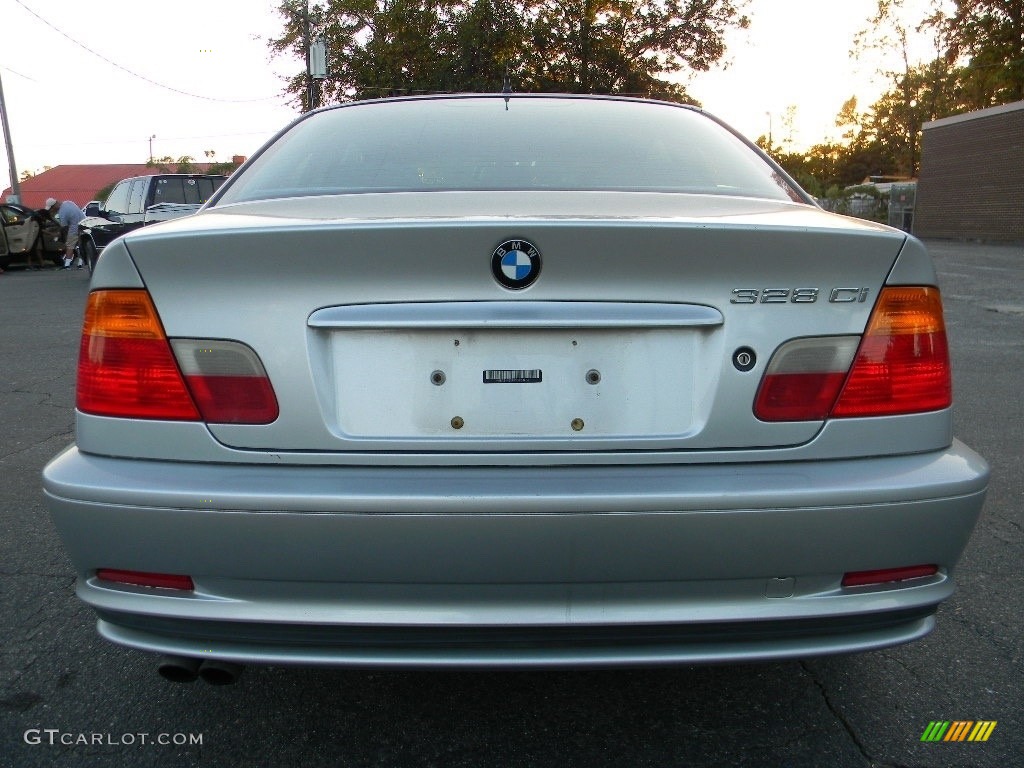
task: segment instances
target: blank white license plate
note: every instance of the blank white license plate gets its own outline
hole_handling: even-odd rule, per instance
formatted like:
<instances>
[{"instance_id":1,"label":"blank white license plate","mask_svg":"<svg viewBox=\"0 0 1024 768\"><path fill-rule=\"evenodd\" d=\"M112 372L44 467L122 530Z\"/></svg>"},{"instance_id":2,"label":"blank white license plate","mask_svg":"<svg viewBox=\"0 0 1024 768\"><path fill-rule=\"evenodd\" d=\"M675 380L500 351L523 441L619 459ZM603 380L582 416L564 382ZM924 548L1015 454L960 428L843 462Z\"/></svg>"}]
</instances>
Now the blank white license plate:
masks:
<instances>
[{"instance_id":1,"label":"blank white license plate","mask_svg":"<svg viewBox=\"0 0 1024 768\"><path fill-rule=\"evenodd\" d=\"M692 428L694 391L701 336L699 330L658 328L629 330L339 330L331 334L335 403L339 431L349 436L371 438L463 438L629 437L684 435Z\"/></svg>"}]
</instances>

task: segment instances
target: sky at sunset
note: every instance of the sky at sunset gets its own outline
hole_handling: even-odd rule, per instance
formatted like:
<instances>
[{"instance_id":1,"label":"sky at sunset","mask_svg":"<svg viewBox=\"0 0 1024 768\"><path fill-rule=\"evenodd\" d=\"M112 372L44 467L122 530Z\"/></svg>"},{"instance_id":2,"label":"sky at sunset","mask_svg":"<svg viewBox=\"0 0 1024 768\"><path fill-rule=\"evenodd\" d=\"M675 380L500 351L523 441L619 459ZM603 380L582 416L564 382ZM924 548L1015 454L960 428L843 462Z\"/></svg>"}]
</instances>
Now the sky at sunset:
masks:
<instances>
[{"instance_id":1,"label":"sky at sunset","mask_svg":"<svg viewBox=\"0 0 1024 768\"><path fill-rule=\"evenodd\" d=\"M151 144L154 157L188 155L201 162L207 149L215 151L217 161L252 153L298 114L281 95L283 76L301 69L302 63L282 58L271 59L266 41L283 27L272 0L105 0L97 5L71 0L0 0L0 26L4 30L0 69L18 171L39 171L48 165L98 163L144 163L148 158ZM865 109L887 85L876 74L879 60L850 58L854 35L866 26L877 0L749 0L750 28L729 33L725 65L686 80L690 92L705 107L753 139L772 130L776 144L788 137L797 150L838 134L833 122L844 101L854 94ZM923 15L928 0L906 0L915 21ZM1 149L0 189L10 185L6 152ZM788 106L797 106L791 135L783 120Z\"/></svg>"}]
</instances>

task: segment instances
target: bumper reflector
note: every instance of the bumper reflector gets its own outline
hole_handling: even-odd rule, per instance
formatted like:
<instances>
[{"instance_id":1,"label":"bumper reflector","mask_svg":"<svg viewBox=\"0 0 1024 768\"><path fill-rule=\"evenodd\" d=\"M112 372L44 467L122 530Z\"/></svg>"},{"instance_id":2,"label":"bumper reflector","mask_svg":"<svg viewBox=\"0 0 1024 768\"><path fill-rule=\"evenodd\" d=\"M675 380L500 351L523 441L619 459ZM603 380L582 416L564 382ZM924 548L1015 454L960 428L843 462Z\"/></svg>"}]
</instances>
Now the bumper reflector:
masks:
<instances>
[{"instance_id":1,"label":"bumper reflector","mask_svg":"<svg viewBox=\"0 0 1024 768\"><path fill-rule=\"evenodd\" d=\"M166 574L102 568L96 571L96 576L101 580L130 585L189 591L195 590L192 578L187 575Z\"/></svg>"},{"instance_id":2,"label":"bumper reflector","mask_svg":"<svg viewBox=\"0 0 1024 768\"><path fill-rule=\"evenodd\" d=\"M908 567L852 572L845 573L842 580L842 587L852 587L881 584L931 576L935 575L938 571L937 565L918 565Z\"/></svg>"}]
</instances>

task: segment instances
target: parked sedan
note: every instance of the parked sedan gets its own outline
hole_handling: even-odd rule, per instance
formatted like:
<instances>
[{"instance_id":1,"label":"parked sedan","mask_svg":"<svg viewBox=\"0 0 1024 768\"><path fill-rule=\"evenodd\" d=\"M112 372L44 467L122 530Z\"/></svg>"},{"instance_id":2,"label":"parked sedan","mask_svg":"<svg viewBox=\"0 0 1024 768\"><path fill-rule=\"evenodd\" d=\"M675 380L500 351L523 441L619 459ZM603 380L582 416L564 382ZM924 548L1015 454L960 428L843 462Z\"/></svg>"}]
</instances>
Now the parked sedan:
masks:
<instances>
[{"instance_id":1,"label":"parked sedan","mask_svg":"<svg viewBox=\"0 0 1024 768\"><path fill-rule=\"evenodd\" d=\"M508 95L414 98L355 103L307 114L280 133L196 215L130 233L108 245L93 277L80 344L76 443L52 460L43 473L47 502L78 574L78 596L95 609L102 637L164 656L160 671L169 679L230 682L242 664L537 667L746 661L859 651L915 640L931 631L937 606L953 592L955 568L981 509L989 472L984 460L951 436L950 360L936 275L923 244L897 230L824 212L771 160L720 122L692 107L623 98Z\"/></svg>"},{"instance_id":2,"label":"parked sedan","mask_svg":"<svg viewBox=\"0 0 1024 768\"><path fill-rule=\"evenodd\" d=\"M63 249L60 224L45 211L37 211L18 204L5 203L0 205L0 268L5 268L16 262L29 262L34 260L41 264L44 260L57 264Z\"/></svg>"}]
</instances>

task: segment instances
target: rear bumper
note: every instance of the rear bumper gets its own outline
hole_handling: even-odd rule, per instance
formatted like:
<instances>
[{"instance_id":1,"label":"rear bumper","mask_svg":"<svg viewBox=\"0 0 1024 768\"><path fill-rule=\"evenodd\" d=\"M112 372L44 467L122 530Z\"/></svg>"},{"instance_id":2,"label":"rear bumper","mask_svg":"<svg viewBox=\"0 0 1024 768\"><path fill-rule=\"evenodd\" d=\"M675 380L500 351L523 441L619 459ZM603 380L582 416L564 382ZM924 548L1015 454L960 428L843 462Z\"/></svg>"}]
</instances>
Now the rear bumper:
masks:
<instances>
[{"instance_id":1,"label":"rear bumper","mask_svg":"<svg viewBox=\"0 0 1024 768\"><path fill-rule=\"evenodd\" d=\"M911 456L808 463L575 467L318 467L186 464L102 458L70 449L46 466L43 483L51 512L78 573L78 595L99 612L101 634L116 642L152 651L247 662L356 665L529 666L691 662L766 659L866 650L915 639L931 630L935 607L953 591L951 574L981 510L989 470L983 460L960 443L943 452ZM118 586L95 578L97 567L192 575L195 593ZM926 564L939 566L937 576L873 587L841 588L843 572Z\"/></svg>"}]
</instances>

